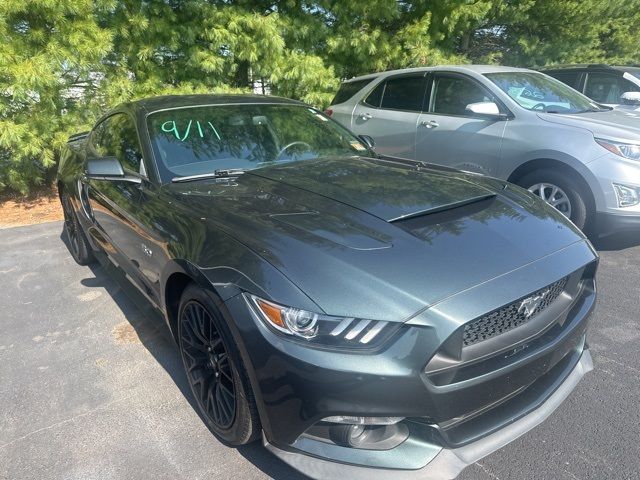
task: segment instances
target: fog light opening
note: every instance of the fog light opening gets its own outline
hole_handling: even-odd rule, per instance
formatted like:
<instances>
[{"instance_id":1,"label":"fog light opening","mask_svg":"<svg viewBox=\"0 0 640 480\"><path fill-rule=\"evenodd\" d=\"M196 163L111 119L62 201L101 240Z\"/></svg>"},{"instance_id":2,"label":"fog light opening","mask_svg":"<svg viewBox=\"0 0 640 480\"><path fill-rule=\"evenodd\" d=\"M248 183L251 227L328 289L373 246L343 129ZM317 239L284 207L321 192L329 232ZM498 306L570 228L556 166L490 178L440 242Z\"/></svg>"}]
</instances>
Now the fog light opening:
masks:
<instances>
[{"instance_id":1,"label":"fog light opening","mask_svg":"<svg viewBox=\"0 0 640 480\"><path fill-rule=\"evenodd\" d=\"M634 206L640 204L640 189L636 189L636 188L619 184L613 184L616 195L618 202L618 207L629 207Z\"/></svg>"},{"instance_id":2,"label":"fog light opening","mask_svg":"<svg viewBox=\"0 0 640 480\"><path fill-rule=\"evenodd\" d=\"M335 444L346 447L371 450L381 450L393 448L403 442L408 437L409 433L408 427L403 423L395 423L386 425L344 424L334 424L328 427L329 438Z\"/></svg>"},{"instance_id":3,"label":"fog light opening","mask_svg":"<svg viewBox=\"0 0 640 480\"><path fill-rule=\"evenodd\" d=\"M372 432L372 427L363 425L338 425L331 427L330 432L331 438L336 444L350 447L357 448L366 443Z\"/></svg>"}]
</instances>

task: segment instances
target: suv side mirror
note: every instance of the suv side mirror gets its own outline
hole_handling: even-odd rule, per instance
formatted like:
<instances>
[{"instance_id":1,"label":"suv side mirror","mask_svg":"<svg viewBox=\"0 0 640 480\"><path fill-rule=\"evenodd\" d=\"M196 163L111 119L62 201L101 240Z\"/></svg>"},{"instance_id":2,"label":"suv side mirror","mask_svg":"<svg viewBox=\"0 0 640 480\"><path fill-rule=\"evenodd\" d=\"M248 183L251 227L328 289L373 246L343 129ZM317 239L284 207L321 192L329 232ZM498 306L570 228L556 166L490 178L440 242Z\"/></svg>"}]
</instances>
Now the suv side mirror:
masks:
<instances>
[{"instance_id":1,"label":"suv side mirror","mask_svg":"<svg viewBox=\"0 0 640 480\"><path fill-rule=\"evenodd\" d=\"M371 136L367 135L359 135L358 137L368 148L373 149L375 146L375 142L373 138Z\"/></svg>"},{"instance_id":2,"label":"suv side mirror","mask_svg":"<svg viewBox=\"0 0 640 480\"><path fill-rule=\"evenodd\" d=\"M640 92L626 92L621 95L620 100L621 98L621 103L625 105L640 105Z\"/></svg>"},{"instance_id":3,"label":"suv side mirror","mask_svg":"<svg viewBox=\"0 0 640 480\"><path fill-rule=\"evenodd\" d=\"M138 177L126 175L120 162L116 157L110 156L97 158L88 160L87 165L86 176L89 178L101 180L118 180L136 183L141 183L141 179Z\"/></svg>"},{"instance_id":4,"label":"suv side mirror","mask_svg":"<svg viewBox=\"0 0 640 480\"><path fill-rule=\"evenodd\" d=\"M498 120L506 119L508 117L506 115L501 113L499 108L497 104L493 102L478 102L476 103L472 103L467 105L465 109L466 112L478 116L486 117Z\"/></svg>"}]
</instances>

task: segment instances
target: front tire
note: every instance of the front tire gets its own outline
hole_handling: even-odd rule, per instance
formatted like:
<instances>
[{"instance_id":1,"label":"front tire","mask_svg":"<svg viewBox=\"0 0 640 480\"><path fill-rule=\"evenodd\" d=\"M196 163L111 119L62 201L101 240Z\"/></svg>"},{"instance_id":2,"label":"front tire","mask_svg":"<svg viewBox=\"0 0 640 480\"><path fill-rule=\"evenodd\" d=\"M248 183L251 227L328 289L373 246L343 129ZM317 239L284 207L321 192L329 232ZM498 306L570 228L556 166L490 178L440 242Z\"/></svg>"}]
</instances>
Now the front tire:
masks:
<instances>
[{"instance_id":1,"label":"front tire","mask_svg":"<svg viewBox=\"0 0 640 480\"><path fill-rule=\"evenodd\" d=\"M241 446L257 439L261 429L256 405L250 383L236 344L224 319L206 292L199 288L194 284L190 284L182 294L179 308L178 321L179 346L188 382L195 398L200 415L209 429L224 443L230 446Z\"/></svg>"},{"instance_id":2,"label":"front tire","mask_svg":"<svg viewBox=\"0 0 640 480\"><path fill-rule=\"evenodd\" d=\"M524 176L517 183L524 188L535 194L562 213L568 218L579 228L584 231L591 221L593 214L587 206L587 201L588 195L580 185L572 179L561 173L548 169L542 169Z\"/></svg>"}]
</instances>

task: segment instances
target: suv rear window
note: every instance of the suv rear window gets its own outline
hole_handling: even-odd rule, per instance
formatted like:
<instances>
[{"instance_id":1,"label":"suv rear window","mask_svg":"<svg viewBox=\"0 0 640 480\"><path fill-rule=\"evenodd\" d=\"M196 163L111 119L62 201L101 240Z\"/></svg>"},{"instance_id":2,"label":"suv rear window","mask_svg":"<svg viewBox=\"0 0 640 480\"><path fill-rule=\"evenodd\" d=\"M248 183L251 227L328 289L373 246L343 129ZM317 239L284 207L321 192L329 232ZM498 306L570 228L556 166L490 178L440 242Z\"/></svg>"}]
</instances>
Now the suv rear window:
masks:
<instances>
[{"instance_id":1,"label":"suv rear window","mask_svg":"<svg viewBox=\"0 0 640 480\"><path fill-rule=\"evenodd\" d=\"M360 90L374 79L368 79L366 80L362 80L342 83L338 91L332 101L330 105L334 105L342 103L348 100L356 94Z\"/></svg>"}]
</instances>

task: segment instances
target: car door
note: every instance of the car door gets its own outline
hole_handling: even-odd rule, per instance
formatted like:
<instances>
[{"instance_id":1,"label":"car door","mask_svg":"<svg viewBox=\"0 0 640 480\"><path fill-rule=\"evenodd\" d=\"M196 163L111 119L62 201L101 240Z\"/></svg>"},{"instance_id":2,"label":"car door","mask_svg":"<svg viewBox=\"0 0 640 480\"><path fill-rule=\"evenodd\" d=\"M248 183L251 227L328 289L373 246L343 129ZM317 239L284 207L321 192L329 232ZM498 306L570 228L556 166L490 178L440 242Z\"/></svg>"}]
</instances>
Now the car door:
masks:
<instances>
[{"instance_id":1,"label":"car door","mask_svg":"<svg viewBox=\"0 0 640 480\"><path fill-rule=\"evenodd\" d=\"M617 75L609 73L599 72L590 72L587 74L584 94L596 102L607 105L614 106L621 104L621 94L628 92L635 92L640 91L640 86L626 79L621 75Z\"/></svg>"},{"instance_id":2,"label":"car door","mask_svg":"<svg viewBox=\"0 0 640 480\"><path fill-rule=\"evenodd\" d=\"M362 134L371 136L374 140L376 145L375 149L379 154L411 159L415 159L415 137L417 121L423 106L426 83L426 72L412 74L405 74L389 77L378 83L355 107L352 118L351 129L358 135Z\"/></svg>"},{"instance_id":3,"label":"car door","mask_svg":"<svg viewBox=\"0 0 640 480\"><path fill-rule=\"evenodd\" d=\"M144 283L140 270L141 256L145 254L145 246L142 240L140 222L138 218L140 201L144 190L149 185L134 122L127 113L117 113L108 117L95 127L90 137L87 147L87 160L113 156L119 160L128 179L113 178L109 179L85 179L85 188L89 204L89 209L94 221L94 227L90 231L96 240L102 245L109 257L117 266L121 267L134 283L140 288Z\"/></svg>"},{"instance_id":4,"label":"car door","mask_svg":"<svg viewBox=\"0 0 640 480\"><path fill-rule=\"evenodd\" d=\"M416 137L416 159L492 176L496 175L499 169L501 147L506 121L495 118L477 116L465 110L468 104L483 102L495 102L503 111L504 108L488 89L469 76L456 73L438 72L433 74L429 90L429 99L426 111L419 116Z\"/></svg>"}]
</instances>

